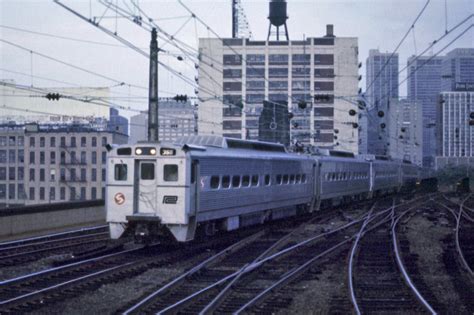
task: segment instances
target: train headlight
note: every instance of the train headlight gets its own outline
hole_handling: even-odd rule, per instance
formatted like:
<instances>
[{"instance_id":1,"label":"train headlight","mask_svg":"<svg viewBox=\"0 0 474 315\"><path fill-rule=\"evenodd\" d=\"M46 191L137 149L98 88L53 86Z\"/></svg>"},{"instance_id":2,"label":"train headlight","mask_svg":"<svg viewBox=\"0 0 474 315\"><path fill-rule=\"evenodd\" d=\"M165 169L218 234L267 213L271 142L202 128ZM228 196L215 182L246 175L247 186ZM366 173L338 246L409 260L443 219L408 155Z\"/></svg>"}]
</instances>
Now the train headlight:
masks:
<instances>
[{"instance_id":1,"label":"train headlight","mask_svg":"<svg viewBox=\"0 0 474 315\"><path fill-rule=\"evenodd\" d=\"M150 150L150 154L152 155L156 155L156 151L157 152L155 148L151 148Z\"/></svg>"},{"instance_id":2,"label":"train headlight","mask_svg":"<svg viewBox=\"0 0 474 315\"><path fill-rule=\"evenodd\" d=\"M135 151L135 152L137 155L141 155L143 152L141 148L137 148Z\"/></svg>"}]
</instances>

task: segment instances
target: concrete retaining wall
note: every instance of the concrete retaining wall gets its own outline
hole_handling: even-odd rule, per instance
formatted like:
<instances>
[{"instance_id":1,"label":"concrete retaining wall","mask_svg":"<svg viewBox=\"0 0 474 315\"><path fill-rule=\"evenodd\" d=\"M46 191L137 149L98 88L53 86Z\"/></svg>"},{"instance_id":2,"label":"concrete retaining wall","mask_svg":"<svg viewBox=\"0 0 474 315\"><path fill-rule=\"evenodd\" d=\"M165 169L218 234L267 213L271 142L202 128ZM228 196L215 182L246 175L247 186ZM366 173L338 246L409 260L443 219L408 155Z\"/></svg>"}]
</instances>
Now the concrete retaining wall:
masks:
<instances>
[{"instance_id":1,"label":"concrete retaining wall","mask_svg":"<svg viewBox=\"0 0 474 315\"><path fill-rule=\"evenodd\" d=\"M35 206L15 208L5 209L0 210L0 237L7 237L22 234L55 229L65 227L98 222L105 222L106 212L102 201L86 202L64 203L62 208L59 204L50 205L50 209L43 207Z\"/></svg>"}]
</instances>

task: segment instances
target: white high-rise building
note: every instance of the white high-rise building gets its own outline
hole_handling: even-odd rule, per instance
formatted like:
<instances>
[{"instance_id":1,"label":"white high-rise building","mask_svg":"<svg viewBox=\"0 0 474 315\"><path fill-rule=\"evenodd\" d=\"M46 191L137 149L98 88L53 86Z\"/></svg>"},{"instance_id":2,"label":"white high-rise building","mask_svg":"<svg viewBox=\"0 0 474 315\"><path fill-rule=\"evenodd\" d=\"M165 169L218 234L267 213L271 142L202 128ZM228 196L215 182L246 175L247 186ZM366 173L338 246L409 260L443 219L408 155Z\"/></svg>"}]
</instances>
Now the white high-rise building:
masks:
<instances>
[{"instance_id":1,"label":"white high-rise building","mask_svg":"<svg viewBox=\"0 0 474 315\"><path fill-rule=\"evenodd\" d=\"M212 134L245 139L258 139L258 121L265 99L287 107L293 115L290 134L292 142L298 141L304 144L354 152L358 153L358 115L349 115L351 109L358 111L355 101L358 91L358 47L357 38L335 37L332 33L332 28L328 28L328 34L324 37L287 41L259 41L244 39L227 39L201 38L199 44L200 55L199 74L199 115L198 126L199 134L208 135ZM299 106L306 102L306 108Z\"/></svg>"}]
</instances>

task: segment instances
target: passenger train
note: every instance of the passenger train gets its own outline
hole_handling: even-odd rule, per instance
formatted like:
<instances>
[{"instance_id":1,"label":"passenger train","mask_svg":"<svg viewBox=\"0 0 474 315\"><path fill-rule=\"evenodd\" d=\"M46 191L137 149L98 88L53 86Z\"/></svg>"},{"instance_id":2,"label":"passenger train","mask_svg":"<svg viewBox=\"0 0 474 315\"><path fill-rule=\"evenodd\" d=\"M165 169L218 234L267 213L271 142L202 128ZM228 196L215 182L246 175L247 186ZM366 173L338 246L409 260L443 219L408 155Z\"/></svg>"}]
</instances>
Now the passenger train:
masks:
<instances>
[{"instance_id":1,"label":"passenger train","mask_svg":"<svg viewBox=\"0 0 474 315\"><path fill-rule=\"evenodd\" d=\"M379 195L414 189L417 183L430 178L430 171L408 163L375 156L356 156L346 152L318 149L309 154L287 152L284 146L279 144L210 136L193 136L183 138L173 144L157 143L140 143L112 148L108 155L106 205L108 222L112 239L117 239L124 235L132 235L141 240L169 238L181 242L192 241L199 232L210 235L218 231L228 231L277 219L315 211L325 207L366 199Z\"/></svg>"}]
</instances>

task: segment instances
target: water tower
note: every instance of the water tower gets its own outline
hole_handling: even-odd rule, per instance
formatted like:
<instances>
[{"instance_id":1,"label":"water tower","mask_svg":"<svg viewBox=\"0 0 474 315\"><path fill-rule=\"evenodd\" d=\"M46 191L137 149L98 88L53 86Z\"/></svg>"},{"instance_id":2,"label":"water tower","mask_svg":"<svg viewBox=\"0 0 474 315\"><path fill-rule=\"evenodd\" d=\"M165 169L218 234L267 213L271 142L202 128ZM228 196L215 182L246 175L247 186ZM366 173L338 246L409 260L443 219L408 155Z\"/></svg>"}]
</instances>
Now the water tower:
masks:
<instances>
[{"instance_id":1,"label":"water tower","mask_svg":"<svg viewBox=\"0 0 474 315\"><path fill-rule=\"evenodd\" d=\"M284 25L285 30L286 40L289 41L289 37L288 32L286 21L288 19L287 12L287 5L286 0L270 0L269 7L269 16L268 18L270 22L267 40L269 40L271 35L271 31L272 25L276 27L276 39L279 40L279 30L280 26Z\"/></svg>"}]
</instances>

